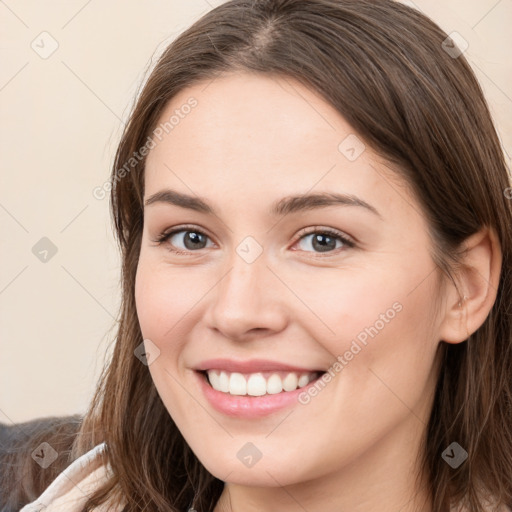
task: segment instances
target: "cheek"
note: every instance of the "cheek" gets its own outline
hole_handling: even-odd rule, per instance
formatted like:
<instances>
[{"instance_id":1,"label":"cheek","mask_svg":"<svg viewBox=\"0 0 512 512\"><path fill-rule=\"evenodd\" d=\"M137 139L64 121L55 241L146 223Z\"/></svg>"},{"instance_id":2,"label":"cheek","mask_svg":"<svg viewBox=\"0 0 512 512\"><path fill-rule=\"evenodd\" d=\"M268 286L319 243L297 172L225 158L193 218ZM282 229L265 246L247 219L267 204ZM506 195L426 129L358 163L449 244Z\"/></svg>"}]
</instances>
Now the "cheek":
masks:
<instances>
[{"instance_id":1,"label":"cheek","mask_svg":"<svg viewBox=\"0 0 512 512\"><path fill-rule=\"evenodd\" d=\"M161 343L167 335L175 337L182 324L187 323L182 321L200 299L202 293L200 287L193 285L187 272L180 271L172 272L168 269L161 269L158 263L153 265L141 259L138 266L135 287L135 298L137 314L142 333L145 338L153 338Z\"/></svg>"},{"instance_id":2,"label":"cheek","mask_svg":"<svg viewBox=\"0 0 512 512\"><path fill-rule=\"evenodd\" d=\"M283 281L293 282L294 298L283 288L283 300L286 300L301 322L307 322L309 330L316 332L315 339L322 339L335 347L342 340L351 340L357 338L363 342L369 336L368 329L375 325L380 332L400 313L408 284L389 276L384 265L376 265L372 268L322 269L315 268L308 272L285 275Z\"/></svg>"},{"instance_id":3,"label":"cheek","mask_svg":"<svg viewBox=\"0 0 512 512\"><path fill-rule=\"evenodd\" d=\"M426 374L430 368L437 347L433 317L435 313L433 302L436 291L435 274L429 275L431 267L427 258L424 262L417 259L414 268L407 268L398 261L392 265L375 265L372 269L352 271L339 270L339 278L334 279L332 273L317 273L314 280L306 277L299 281L295 290L300 297L304 297L308 306L315 314L305 316L309 331L315 333L315 337L334 357L345 356L341 364L361 368L371 368L375 365L381 365L392 372L408 364L412 376L415 369ZM351 378L362 379L362 373L356 374Z\"/></svg>"},{"instance_id":4,"label":"cheek","mask_svg":"<svg viewBox=\"0 0 512 512\"><path fill-rule=\"evenodd\" d=\"M141 257L137 271L135 286L135 299L137 315L143 339L150 340L159 348L159 355L148 368L155 386L168 412L173 419L180 418L186 422L188 416L185 404L176 399L183 391L178 382L184 375L179 375L178 364L180 355L183 349L183 343L179 340L186 339L184 332L187 327L187 322L183 320L190 309L185 295L187 288L182 286L180 279L184 281L183 272L176 272L176 278L169 278L170 272L163 272L159 267L158 262L149 262ZM185 430L191 426L181 425ZM173 343L167 343L171 338Z\"/></svg>"},{"instance_id":5,"label":"cheek","mask_svg":"<svg viewBox=\"0 0 512 512\"><path fill-rule=\"evenodd\" d=\"M346 307L337 325L338 343L331 343L329 348L332 353L342 356L339 384L339 393L336 399L340 414L346 414L348 408L354 414L360 414L360 404L364 403L368 422L373 414L391 421L410 412L404 404L413 407L418 403L421 410L430 382L437 344L431 315L434 279L429 278L411 294L409 279L399 282L390 280L387 287L375 288L364 303L355 298L353 302L344 302ZM348 397L355 393L353 402ZM417 412L422 416L427 412Z\"/></svg>"}]
</instances>

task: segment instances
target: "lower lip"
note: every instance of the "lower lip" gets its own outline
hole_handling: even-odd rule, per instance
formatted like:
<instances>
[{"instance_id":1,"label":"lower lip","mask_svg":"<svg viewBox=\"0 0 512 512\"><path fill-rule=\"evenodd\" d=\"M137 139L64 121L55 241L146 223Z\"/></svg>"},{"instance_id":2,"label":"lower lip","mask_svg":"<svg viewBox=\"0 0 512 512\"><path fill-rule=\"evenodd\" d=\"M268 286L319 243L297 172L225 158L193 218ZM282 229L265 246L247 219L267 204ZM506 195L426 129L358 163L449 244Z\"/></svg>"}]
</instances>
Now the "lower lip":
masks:
<instances>
[{"instance_id":1,"label":"lower lip","mask_svg":"<svg viewBox=\"0 0 512 512\"><path fill-rule=\"evenodd\" d=\"M215 409L224 414L233 417L256 418L266 416L294 404L298 404L298 398L300 394L306 391L318 381L321 377L312 381L307 385L292 391L253 397L254 396L241 396L233 395L215 390L209 383L205 374L195 371L200 383L203 392L209 402Z\"/></svg>"}]
</instances>

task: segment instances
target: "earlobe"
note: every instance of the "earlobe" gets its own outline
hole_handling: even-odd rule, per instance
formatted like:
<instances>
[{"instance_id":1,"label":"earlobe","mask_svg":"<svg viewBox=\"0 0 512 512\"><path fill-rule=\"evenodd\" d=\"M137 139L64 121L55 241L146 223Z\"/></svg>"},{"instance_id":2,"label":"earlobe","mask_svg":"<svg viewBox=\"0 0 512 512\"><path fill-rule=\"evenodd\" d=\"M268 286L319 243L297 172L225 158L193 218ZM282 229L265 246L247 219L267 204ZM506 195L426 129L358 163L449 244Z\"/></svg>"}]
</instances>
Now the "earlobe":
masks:
<instances>
[{"instance_id":1,"label":"earlobe","mask_svg":"<svg viewBox=\"0 0 512 512\"><path fill-rule=\"evenodd\" d=\"M448 293L444 315L439 332L439 339L449 343L459 343L464 341L482 325L488 316L496 299L502 263L502 255L499 241L494 229L485 227L466 240L463 244L464 251L462 256L461 269L456 277L460 293L452 286Z\"/></svg>"}]
</instances>

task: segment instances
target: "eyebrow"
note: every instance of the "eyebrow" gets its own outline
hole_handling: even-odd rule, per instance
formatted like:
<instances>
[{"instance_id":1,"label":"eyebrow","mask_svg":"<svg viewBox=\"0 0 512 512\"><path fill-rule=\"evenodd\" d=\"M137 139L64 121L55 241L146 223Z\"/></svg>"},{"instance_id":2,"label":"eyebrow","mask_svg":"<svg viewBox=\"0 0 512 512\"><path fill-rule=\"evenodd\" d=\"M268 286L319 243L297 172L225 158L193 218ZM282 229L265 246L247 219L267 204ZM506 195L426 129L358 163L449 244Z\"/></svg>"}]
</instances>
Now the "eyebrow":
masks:
<instances>
[{"instance_id":1,"label":"eyebrow","mask_svg":"<svg viewBox=\"0 0 512 512\"><path fill-rule=\"evenodd\" d=\"M269 213L274 216L282 216L296 212L309 210L336 205L361 207L374 214L382 220L382 216L375 207L354 195L324 192L320 193L297 195L284 197L273 204ZM169 204L193 210L201 213L217 215L214 208L209 205L207 201L199 197L185 194L169 189L163 189L150 196L143 205L148 206L157 203L162 203Z\"/></svg>"}]
</instances>

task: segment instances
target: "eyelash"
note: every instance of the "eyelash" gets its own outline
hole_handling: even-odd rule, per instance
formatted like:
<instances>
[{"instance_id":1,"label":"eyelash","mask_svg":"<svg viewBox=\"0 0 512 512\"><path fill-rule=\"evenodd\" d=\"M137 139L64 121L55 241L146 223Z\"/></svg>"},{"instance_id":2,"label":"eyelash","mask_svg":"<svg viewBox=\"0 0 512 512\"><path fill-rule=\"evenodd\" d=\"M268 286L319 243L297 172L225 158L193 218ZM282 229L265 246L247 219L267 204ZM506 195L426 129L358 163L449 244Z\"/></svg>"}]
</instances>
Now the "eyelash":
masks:
<instances>
[{"instance_id":1,"label":"eyelash","mask_svg":"<svg viewBox=\"0 0 512 512\"><path fill-rule=\"evenodd\" d=\"M333 238L337 238L344 244L345 248L354 248L356 245L354 241L335 230L327 228L320 228L316 226L306 233L303 229L294 244L294 245L307 236L313 234L320 234L327 235ZM186 225L184 226L180 226L170 231L164 231L152 241L158 245L161 245L174 235L181 232L193 232L210 238L207 234L193 226ZM343 247L322 253L312 253L317 257L323 258L338 252L343 249ZM174 249L169 246L168 250L173 253L179 255L189 255L197 251L183 251Z\"/></svg>"}]
</instances>

